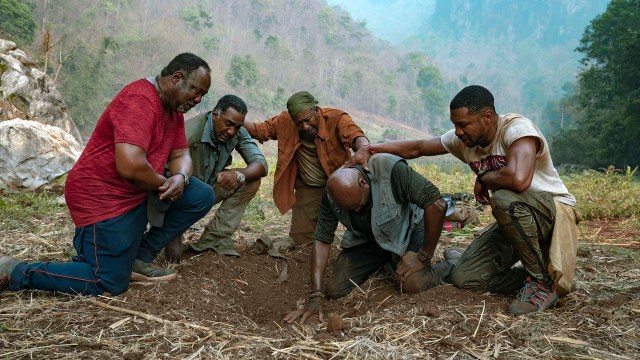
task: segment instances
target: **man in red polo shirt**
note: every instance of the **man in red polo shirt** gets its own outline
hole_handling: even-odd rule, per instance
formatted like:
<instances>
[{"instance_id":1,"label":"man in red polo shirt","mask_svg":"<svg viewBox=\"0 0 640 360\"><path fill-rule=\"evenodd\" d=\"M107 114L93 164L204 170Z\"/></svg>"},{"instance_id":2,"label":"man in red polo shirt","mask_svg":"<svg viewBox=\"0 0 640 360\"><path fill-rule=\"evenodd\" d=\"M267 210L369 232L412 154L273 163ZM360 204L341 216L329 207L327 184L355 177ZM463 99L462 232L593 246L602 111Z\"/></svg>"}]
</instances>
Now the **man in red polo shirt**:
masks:
<instances>
[{"instance_id":1,"label":"man in red polo shirt","mask_svg":"<svg viewBox=\"0 0 640 360\"><path fill-rule=\"evenodd\" d=\"M148 280L170 280L176 276L173 270L154 268L150 264L162 248L208 212L213 204L213 193L210 187L191 176L192 164L185 135L183 114L199 103L210 87L211 80L209 65L194 54L184 53L175 57L158 76L138 80L124 87L104 111L83 153L67 177L65 195L69 210L76 227L73 243L77 253L72 262L62 263L25 263L6 257L0 258L0 291L7 287L11 290L37 289L98 296L106 292L115 295L125 292L131 278L136 277ZM165 176L165 164L170 172ZM147 230L148 220L152 226Z\"/></svg>"}]
</instances>

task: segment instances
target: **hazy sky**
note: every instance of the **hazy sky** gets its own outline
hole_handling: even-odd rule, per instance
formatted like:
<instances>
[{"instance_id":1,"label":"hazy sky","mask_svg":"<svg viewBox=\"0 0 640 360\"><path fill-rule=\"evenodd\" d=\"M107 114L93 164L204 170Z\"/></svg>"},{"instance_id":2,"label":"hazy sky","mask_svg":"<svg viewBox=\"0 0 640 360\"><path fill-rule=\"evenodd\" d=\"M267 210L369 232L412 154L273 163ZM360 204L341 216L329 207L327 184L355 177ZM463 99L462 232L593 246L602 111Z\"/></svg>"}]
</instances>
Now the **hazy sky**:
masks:
<instances>
[{"instance_id":1,"label":"hazy sky","mask_svg":"<svg viewBox=\"0 0 640 360\"><path fill-rule=\"evenodd\" d=\"M366 20L368 28L372 31L379 37L392 43L399 43L408 37L415 34L428 17L433 13L436 0L326 0L331 5L338 5L349 12L355 20Z\"/></svg>"}]
</instances>

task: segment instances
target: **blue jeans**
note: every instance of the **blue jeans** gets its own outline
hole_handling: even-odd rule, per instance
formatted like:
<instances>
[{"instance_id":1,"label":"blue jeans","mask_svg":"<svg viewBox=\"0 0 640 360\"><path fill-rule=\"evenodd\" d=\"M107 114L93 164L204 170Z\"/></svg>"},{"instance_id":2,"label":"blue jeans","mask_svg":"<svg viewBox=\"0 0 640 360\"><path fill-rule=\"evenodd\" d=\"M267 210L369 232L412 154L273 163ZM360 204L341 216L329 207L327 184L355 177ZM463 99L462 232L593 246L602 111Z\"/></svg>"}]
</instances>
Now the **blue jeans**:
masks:
<instances>
[{"instance_id":1,"label":"blue jeans","mask_svg":"<svg viewBox=\"0 0 640 360\"><path fill-rule=\"evenodd\" d=\"M77 255L72 258L72 262L61 263L47 262L18 264L11 274L9 289L13 291L24 289L35 289L96 296L107 292L113 295L124 293L128 287L135 259L150 263L163 247L186 230L193 224L208 213L214 202L214 194L210 186L192 177L182 196L171 204L165 215L163 227L153 227L147 231L147 220L146 201L128 212L119 216L77 229L73 242Z\"/></svg>"}]
</instances>

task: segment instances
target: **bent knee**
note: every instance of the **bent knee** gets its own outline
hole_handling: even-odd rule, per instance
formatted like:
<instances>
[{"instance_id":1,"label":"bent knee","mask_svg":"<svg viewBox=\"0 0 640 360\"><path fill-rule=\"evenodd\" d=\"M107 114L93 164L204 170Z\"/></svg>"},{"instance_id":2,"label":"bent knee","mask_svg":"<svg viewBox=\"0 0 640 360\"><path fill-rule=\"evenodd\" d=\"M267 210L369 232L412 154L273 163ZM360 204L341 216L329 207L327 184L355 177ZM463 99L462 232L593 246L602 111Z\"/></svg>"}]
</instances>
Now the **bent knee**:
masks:
<instances>
[{"instance_id":1,"label":"bent knee","mask_svg":"<svg viewBox=\"0 0 640 360\"><path fill-rule=\"evenodd\" d=\"M334 282L327 282L325 295L326 299L331 300L338 299L345 296L350 293L353 289L353 287L348 287L343 284L338 284Z\"/></svg>"},{"instance_id":2,"label":"bent knee","mask_svg":"<svg viewBox=\"0 0 640 360\"><path fill-rule=\"evenodd\" d=\"M456 271L456 268L454 268L450 276L449 282L457 288L462 289L474 291L484 291L488 289L489 283L481 277L472 275L470 273L462 271Z\"/></svg>"},{"instance_id":3,"label":"bent knee","mask_svg":"<svg viewBox=\"0 0 640 360\"><path fill-rule=\"evenodd\" d=\"M511 203L515 201L517 195L514 191L503 189L501 189L494 192L491 197L490 200L491 205L494 212L497 210L502 211L508 211L509 207L510 207Z\"/></svg>"},{"instance_id":4,"label":"bent knee","mask_svg":"<svg viewBox=\"0 0 640 360\"><path fill-rule=\"evenodd\" d=\"M98 289L102 290L102 293L108 293L115 296L125 293L128 289L130 281L130 275L126 277L122 277L121 279L108 281L104 281L104 279L99 279L97 286Z\"/></svg>"}]
</instances>

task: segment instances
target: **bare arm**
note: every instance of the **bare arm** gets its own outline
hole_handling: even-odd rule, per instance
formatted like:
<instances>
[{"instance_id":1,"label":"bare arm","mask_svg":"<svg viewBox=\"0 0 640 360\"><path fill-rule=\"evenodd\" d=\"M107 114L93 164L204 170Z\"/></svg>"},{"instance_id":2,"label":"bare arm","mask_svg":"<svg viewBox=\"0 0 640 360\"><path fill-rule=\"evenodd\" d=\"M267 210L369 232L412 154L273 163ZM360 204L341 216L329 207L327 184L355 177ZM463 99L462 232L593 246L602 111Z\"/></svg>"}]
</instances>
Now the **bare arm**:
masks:
<instances>
[{"instance_id":1,"label":"bare arm","mask_svg":"<svg viewBox=\"0 0 640 360\"><path fill-rule=\"evenodd\" d=\"M539 140L534 137L525 137L517 140L512 144L508 150L505 166L496 171L490 171L480 178L480 182L488 188L494 191L501 189L507 189L519 193L527 190L531 185L535 168L536 156L539 146Z\"/></svg>"},{"instance_id":2,"label":"bare arm","mask_svg":"<svg viewBox=\"0 0 640 360\"><path fill-rule=\"evenodd\" d=\"M446 154L447 152L441 142L440 137L434 137L430 139L415 140L395 141L388 142L381 144L374 145L370 148L372 153L380 152L385 153L390 153L406 159L413 159L422 156L430 156Z\"/></svg>"},{"instance_id":3,"label":"bare arm","mask_svg":"<svg viewBox=\"0 0 640 360\"><path fill-rule=\"evenodd\" d=\"M331 246L330 244L315 240L314 245L312 250L311 267L311 290L321 290L322 286L322 283L328 262L328 258Z\"/></svg>"},{"instance_id":4,"label":"bare arm","mask_svg":"<svg viewBox=\"0 0 640 360\"><path fill-rule=\"evenodd\" d=\"M155 172L153 168L147 160L145 151L140 147L135 145L124 143L116 143L115 148L115 155L116 169L119 175L124 179L128 181L138 188L146 190L156 189L163 185L167 179L163 176Z\"/></svg>"},{"instance_id":5,"label":"bare arm","mask_svg":"<svg viewBox=\"0 0 640 360\"><path fill-rule=\"evenodd\" d=\"M189 154L189 148L179 149L171 151L169 156L168 163L167 161L169 170L172 175L183 173L189 176L193 175L192 174L192 160Z\"/></svg>"},{"instance_id":6,"label":"bare arm","mask_svg":"<svg viewBox=\"0 0 640 360\"><path fill-rule=\"evenodd\" d=\"M441 198L424 209L424 216L425 230L424 239L422 247L422 251L426 252L430 258L433 258L434 253L439 241L443 226L447 205L445 201Z\"/></svg>"},{"instance_id":7,"label":"bare arm","mask_svg":"<svg viewBox=\"0 0 640 360\"><path fill-rule=\"evenodd\" d=\"M354 150L354 152L356 152L366 146L368 146L370 145L369 141L366 137L362 136L358 136L353 142L353 144L352 146Z\"/></svg>"},{"instance_id":8,"label":"bare arm","mask_svg":"<svg viewBox=\"0 0 640 360\"><path fill-rule=\"evenodd\" d=\"M311 294L320 295L322 283L328 262L328 260L331 244L316 240L314 240L311 261ZM309 317L315 314L319 315L321 321L323 321L323 317L321 297L319 296L310 296L304 307L295 310L287 315L284 320L289 323L292 323L300 317L301 318L300 323L304 323Z\"/></svg>"},{"instance_id":9,"label":"bare arm","mask_svg":"<svg viewBox=\"0 0 640 360\"><path fill-rule=\"evenodd\" d=\"M430 139L416 140L396 141L386 142L386 143L367 146L361 151L356 152L346 164L346 166L352 166L358 164L362 165L365 170L369 171L368 166L368 161L371 154L380 153L390 153L406 159L413 159L422 156L427 156L440 155L448 153L442 144L439 137L435 137ZM365 149L369 151L364 152Z\"/></svg>"}]
</instances>

